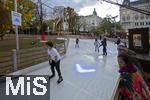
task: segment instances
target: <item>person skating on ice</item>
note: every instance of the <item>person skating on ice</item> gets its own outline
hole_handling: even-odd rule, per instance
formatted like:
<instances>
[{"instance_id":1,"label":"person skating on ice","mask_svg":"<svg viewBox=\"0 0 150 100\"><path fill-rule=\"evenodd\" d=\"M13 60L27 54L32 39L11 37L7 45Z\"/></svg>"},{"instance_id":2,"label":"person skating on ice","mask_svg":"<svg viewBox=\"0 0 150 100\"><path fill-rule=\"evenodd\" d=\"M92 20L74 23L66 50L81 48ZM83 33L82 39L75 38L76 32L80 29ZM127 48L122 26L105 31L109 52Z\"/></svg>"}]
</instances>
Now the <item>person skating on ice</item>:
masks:
<instances>
[{"instance_id":1,"label":"person skating on ice","mask_svg":"<svg viewBox=\"0 0 150 100\"><path fill-rule=\"evenodd\" d=\"M79 38L76 38L76 41L75 48L79 48Z\"/></svg>"},{"instance_id":2,"label":"person skating on ice","mask_svg":"<svg viewBox=\"0 0 150 100\"><path fill-rule=\"evenodd\" d=\"M94 44L95 48L95 52L99 51L97 52L99 52L100 43L99 43L97 38L96 37Z\"/></svg>"},{"instance_id":3,"label":"person skating on ice","mask_svg":"<svg viewBox=\"0 0 150 100\"><path fill-rule=\"evenodd\" d=\"M59 78L57 81L58 85L62 80L63 82L63 80L60 69L60 65L61 57L58 51L53 47L53 43L52 42L48 42L46 43L48 47L47 53L48 52L49 59L49 63L51 67L51 69L52 75L48 78L50 79L54 77L55 75L55 68L58 74Z\"/></svg>"},{"instance_id":4,"label":"person skating on ice","mask_svg":"<svg viewBox=\"0 0 150 100\"><path fill-rule=\"evenodd\" d=\"M116 42L114 43L118 45L122 42L121 41L120 37L118 37Z\"/></svg>"},{"instance_id":5,"label":"person skating on ice","mask_svg":"<svg viewBox=\"0 0 150 100\"><path fill-rule=\"evenodd\" d=\"M101 45L99 46L103 46L103 55L107 55L107 47L106 49L107 45L107 41L105 37L104 37L102 41L101 40Z\"/></svg>"}]
</instances>

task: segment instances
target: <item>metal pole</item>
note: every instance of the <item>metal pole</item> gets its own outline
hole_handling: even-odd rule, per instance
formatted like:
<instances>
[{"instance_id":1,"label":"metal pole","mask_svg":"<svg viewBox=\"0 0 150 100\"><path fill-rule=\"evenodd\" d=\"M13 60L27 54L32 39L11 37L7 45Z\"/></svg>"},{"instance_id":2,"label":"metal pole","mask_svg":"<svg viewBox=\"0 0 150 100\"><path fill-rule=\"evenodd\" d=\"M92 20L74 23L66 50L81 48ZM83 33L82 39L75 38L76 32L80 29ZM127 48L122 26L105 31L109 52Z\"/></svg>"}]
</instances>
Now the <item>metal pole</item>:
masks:
<instances>
[{"instance_id":1,"label":"metal pole","mask_svg":"<svg viewBox=\"0 0 150 100\"><path fill-rule=\"evenodd\" d=\"M114 20L114 25L115 23L114 28L114 34L116 37L116 20L115 20L118 16L119 15L112 17Z\"/></svg>"},{"instance_id":2,"label":"metal pole","mask_svg":"<svg viewBox=\"0 0 150 100\"><path fill-rule=\"evenodd\" d=\"M16 48L18 52L19 50L19 43L18 30L18 26L16 24L15 28L16 36ZM18 12L17 11L17 0L14 0L14 11Z\"/></svg>"},{"instance_id":3,"label":"metal pole","mask_svg":"<svg viewBox=\"0 0 150 100\"><path fill-rule=\"evenodd\" d=\"M12 50L13 54L12 56L13 62L13 66L12 70L15 71L17 70L17 54L16 49L14 49Z\"/></svg>"},{"instance_id":4,"label":"metal pole","mask_svg":"<svg viewBox=\"0 0 150 100\"><path fill-rule=\"evenodd\" d=\"M114 17L115 26L114 27L114 34L116 37L116 22Z\"/></svg>"}]
</instances>

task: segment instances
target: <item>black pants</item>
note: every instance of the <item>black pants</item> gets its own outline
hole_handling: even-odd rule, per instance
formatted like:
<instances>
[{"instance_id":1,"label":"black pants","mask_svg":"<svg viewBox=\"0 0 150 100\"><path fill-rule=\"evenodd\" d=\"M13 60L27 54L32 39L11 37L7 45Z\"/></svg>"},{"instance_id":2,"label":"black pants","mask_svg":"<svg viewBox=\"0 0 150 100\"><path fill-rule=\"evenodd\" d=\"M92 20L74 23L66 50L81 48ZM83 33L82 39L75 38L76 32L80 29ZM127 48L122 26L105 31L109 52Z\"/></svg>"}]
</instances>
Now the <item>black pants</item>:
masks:
<instances>
[{"instance_id":1,"label":"black pants","mask_svg":"<svg viewBox=\"0 0 150 100\"><path fill-rule=\"evenodd\" d=\"M51 65L51 71L53 76L54 75L55 76L55 69L56 69L57 72L59 77L61 77L61 71L60 71L60 60L56 62L52 60L52 62L49 61L50 66ZM54 68L56 68L54 69Z\"/></svg>"},{"instance_id":2,"label":"black pants","mask_svg":"<svg viewBox=\"0 0 150 100\"><path fill-rule=\"evenodd\" d=\"M107 51L106 46L103 46L103 55L107 55Z\"/></svg>"}]
</instances>

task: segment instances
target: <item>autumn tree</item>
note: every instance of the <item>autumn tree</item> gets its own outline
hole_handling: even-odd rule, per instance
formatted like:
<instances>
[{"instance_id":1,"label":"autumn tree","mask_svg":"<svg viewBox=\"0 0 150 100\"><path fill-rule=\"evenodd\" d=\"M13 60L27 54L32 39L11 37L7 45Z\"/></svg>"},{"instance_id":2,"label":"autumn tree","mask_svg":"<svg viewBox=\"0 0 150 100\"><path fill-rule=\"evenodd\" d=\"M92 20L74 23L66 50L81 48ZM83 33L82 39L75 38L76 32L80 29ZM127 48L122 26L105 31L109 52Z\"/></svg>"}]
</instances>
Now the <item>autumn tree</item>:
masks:
<instances>
[{"instance_id":1,"label":"autumn tree","mask_svg":"<svg viewBox=\"0 0 150 100\"><path fill-rule=\"evenodd\" d=\"M6 30L10 28L11 27L10 18L9 8L7 7L7 3L1 0L0 3L0 37L2 41L5 34L6 34ZM9 1L9 3L10 3L10 2Z\"/></svg>"},{"instance_id":2,"label":"autumn tree","mask_svg":"<svg viewBox=\"0 0 150 100\"><path fill-rule=\"evenodd\" d=\"M64 9L65 13L65 16L67 20L69 27L69 31L75 33L77 28L78 20L77 14L73 8L69 7L68 7Z\"/></svg>"},{"instance_id":3,"label":"autumn tree","mask_svg":"<svg viewBox=\"0 0 150 100\"><path fill-rule=\"evenodd\" d=\"M34 20L35 14L36 4L34 3L30 0L18 0L17 4L18 6L18 10L17 11L22 14L22 26L21 27L23 28L30 27L32 24Z\"/></svg>"},{"instance_id":4,"label":"autumn tree","mask_svg":"<svg viewBox=\"0 0 150 100\"><path fill-rule=\"evenodd\" d=\"M5 35L7 30L12 29L11 15L11 11L13 11L14 5L14 4L13 0L0 0L0 28L1 26L0 31L0 36L2 40L4 36ZM25 28L30 26L32 24L34 16L35 16L34 12L36 4L34 3L30 0L17 0L17 6L18 4L17 8L18 12L22 14L22 24L21 28Z\"/></svg>"},{"instance_id":5,"label":"autumn tree","mask_svg":"<svg viewBox=\"0 0 150 100\"><path fill-rule=\"evenodd\" d=\"M111 36L115 36L116 34L116 32L122 32L123 31L121 26L119 22L114 21L114 18L113 20L111 16L108 16L104 18L103 19L99 24L97 27L91 29L90 32L92 32L96 35L105 34L107 31L107 35Z\"/></svg>"}]
</instances>

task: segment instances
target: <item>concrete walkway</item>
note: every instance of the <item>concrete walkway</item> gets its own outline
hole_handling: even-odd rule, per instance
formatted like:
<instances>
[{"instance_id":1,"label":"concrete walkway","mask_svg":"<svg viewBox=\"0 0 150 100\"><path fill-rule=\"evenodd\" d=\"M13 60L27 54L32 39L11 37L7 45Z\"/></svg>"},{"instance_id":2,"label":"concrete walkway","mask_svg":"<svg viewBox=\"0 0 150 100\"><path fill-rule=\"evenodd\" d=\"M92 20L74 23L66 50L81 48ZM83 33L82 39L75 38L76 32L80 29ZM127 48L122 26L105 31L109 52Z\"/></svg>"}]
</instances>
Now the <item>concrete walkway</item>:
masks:
<instances>
[{"instance_id":1,"label":"concrete walkway","mask_svg":"<svg viewBox=\"0 0 150 100\"><path fill-rule=\"evenodd\" d=\"M50 81L50 100L110 100L113 93L113 91L117 82L118 77L119 77L117 61L116 57L117 55L116 45L113 44L115 43L108 42L107 48L108 54L107 56L103 56L102 53L102 47L100 47L100 53L95 53L94 48L94 40L90 40L84 39L80 40L79 45L80 43L80 48L74 48L75 44L75 39L70 39L70 40L67 52L65 57L61 62L61 69L64 80L61 84L57 85L56 80L57 82L58 77L57 76ZM50 66L49 66L47 61L43 63L35 66L41 67L43 67L42 68L29 73L27 74L30 75L49 75L51 74L50 70Z\"/></svg>"}]
</instances>

